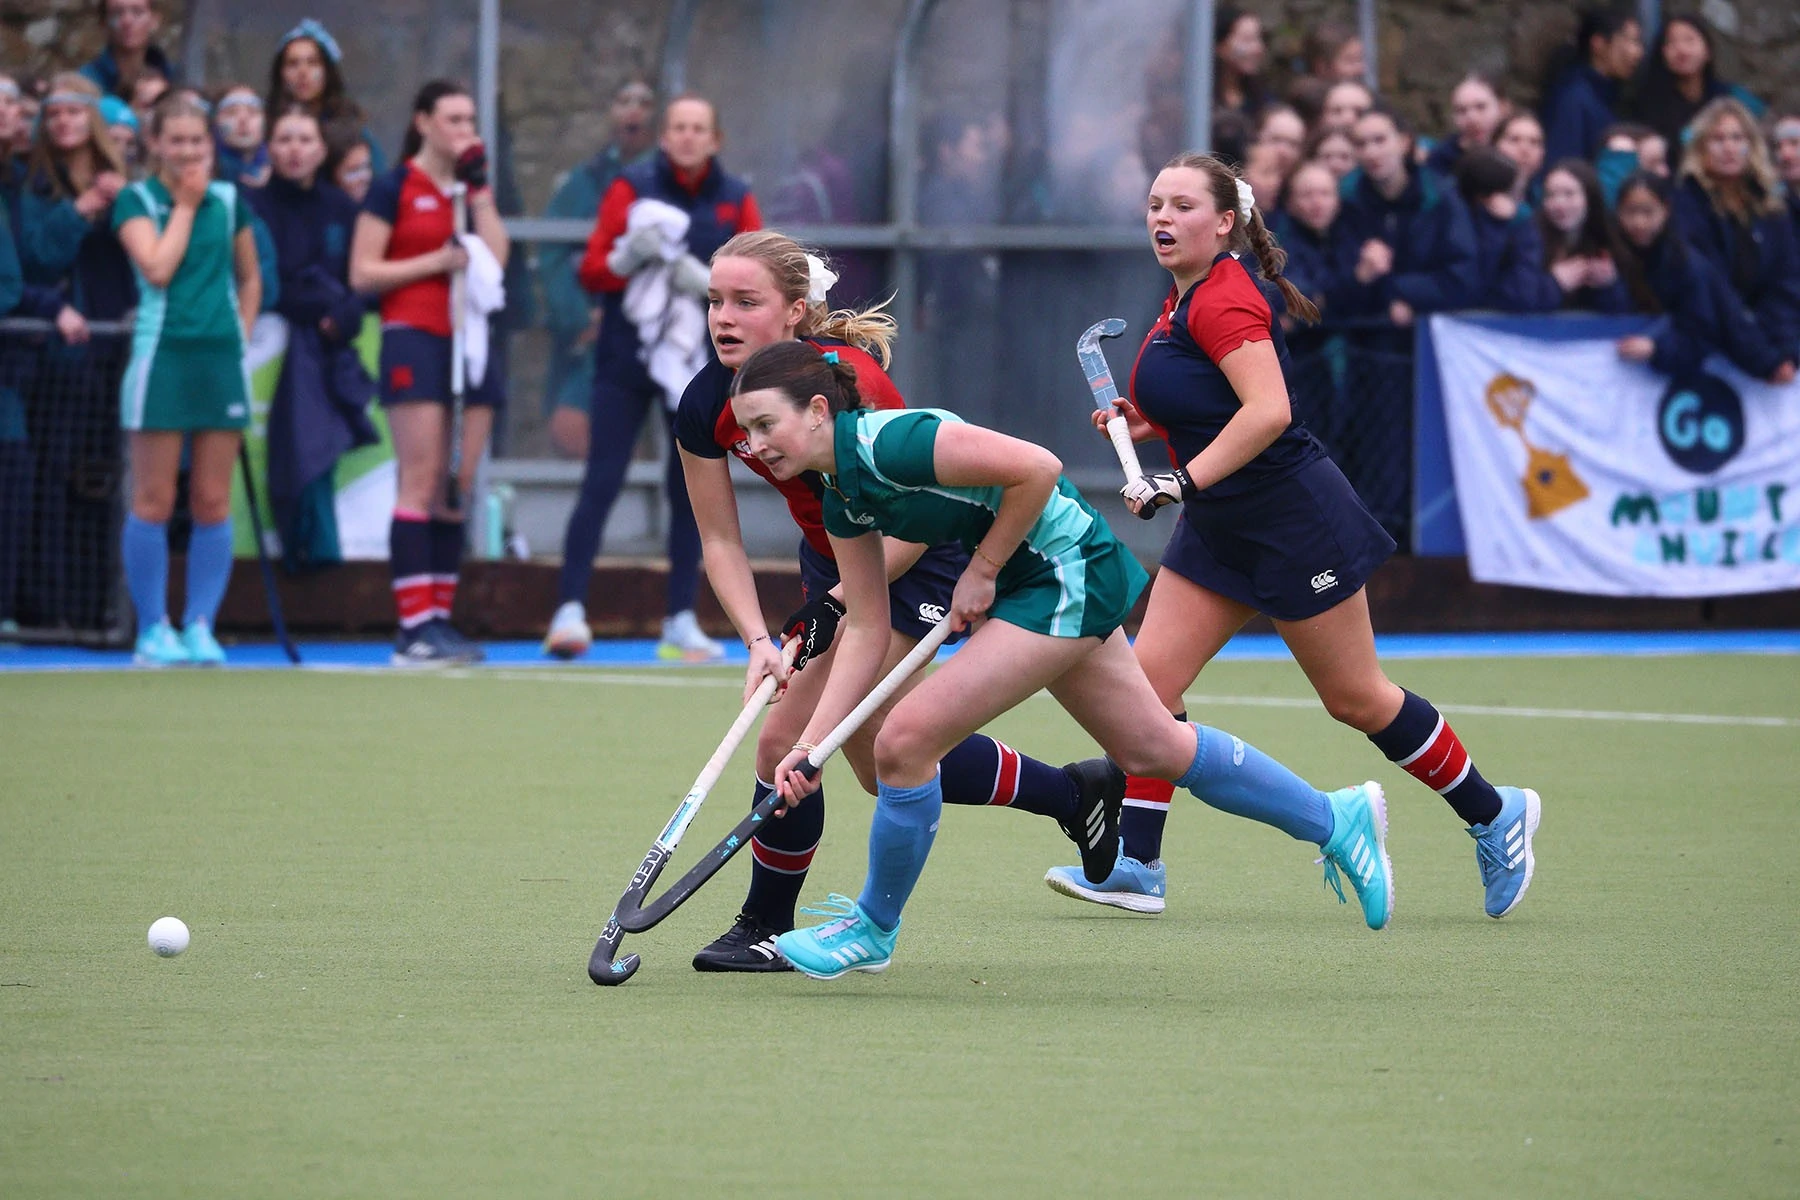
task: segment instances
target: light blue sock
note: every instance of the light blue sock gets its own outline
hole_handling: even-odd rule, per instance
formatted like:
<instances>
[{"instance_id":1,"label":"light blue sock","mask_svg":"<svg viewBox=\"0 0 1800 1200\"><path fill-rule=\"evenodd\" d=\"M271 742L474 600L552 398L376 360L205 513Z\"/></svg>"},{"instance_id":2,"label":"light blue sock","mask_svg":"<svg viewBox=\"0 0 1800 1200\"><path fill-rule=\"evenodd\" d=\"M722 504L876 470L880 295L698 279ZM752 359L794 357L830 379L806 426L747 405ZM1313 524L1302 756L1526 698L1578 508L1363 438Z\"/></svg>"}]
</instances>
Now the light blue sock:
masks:
<instances>
[{"instance_id":1,"label":"light blue sock","mask_svg":"<svg viewBox=\"0 0 1800 1200\"><path fill-rule=\"evenodd\" d=\"M149 523L129 513L123 525L122 556L128 590L136 613L140 633L167 619L168 542L166 522Z\"/></svg>"},{"instance_id":2,"label":"light blue sock","mask_svg":"<svg viewBox=\"0 0 1800 1200\"><path fill-rule=\"evenodd\" d=\"M1197 744L1194 762L1175 783L1216 809L1271 825L1300 840L1323 845L1333 832L1334 821L1327 797L1289 769L1235 736L1196 723Z\"/></svg>"},{"instance_id":3,"label":"light blue sock","mask_svg":"<svg viewBox=\"0 0 1800 1200\"><path fill-rule=\"evenodd\" d=\"M885 931L893 931L900 922L901 912L921 874L937 831L943 801L940 777L935 773L929 782L916 788L898 788L881 782L870 830L868 876L858 903L864 913Z\"/></svg>"},{"instance_id":4,"label":"light blue sock","mask_svg":"<svg viewBox=\"0 0 1800 1200\"><path fill-rule=\"evenodd\" d=\"M211 525L195 524L192 529L187 558L185 611L183 619L184 627L199 619L205 620L210 626L222 601L232 568L232 521L229 517Z\"/></svg>"}]
</instances>

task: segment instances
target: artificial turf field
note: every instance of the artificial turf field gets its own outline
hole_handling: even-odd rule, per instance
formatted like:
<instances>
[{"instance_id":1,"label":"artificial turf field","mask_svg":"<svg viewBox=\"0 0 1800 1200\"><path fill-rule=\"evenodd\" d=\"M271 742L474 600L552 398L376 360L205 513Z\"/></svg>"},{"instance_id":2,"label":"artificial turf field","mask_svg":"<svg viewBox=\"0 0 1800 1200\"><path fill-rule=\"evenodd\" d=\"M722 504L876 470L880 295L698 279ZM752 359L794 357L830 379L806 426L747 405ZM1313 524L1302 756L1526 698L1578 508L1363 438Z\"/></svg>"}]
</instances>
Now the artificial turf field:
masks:
<instances>
[{"instance_id":1,"label":"artificial turf field","mask_svg":"<svg viewBox=\"0 0 1800 1200\"><path fill-rule=\"evenodd\" d=\"M1322 888L1310 847L1179 798L1168 834L1169 912L1148 920L1055 897L1039 879L1073 849L1051 823L1019 813L949 809L890 971L838 980L696 975L686 960L735 915L748 867L738 861L660 928L626 941L646 965L625 987L594 988L584 963L613 900L738 707L737 671L0 675L0 1196L1013 1196L1792 1196L1800 1193L1800 837L1800 660L1790 656L1426 660L1391 664L1395 678L1454 710L1449 714L1490 779L1535 785L1546 801L1531 894L1505 922L1483 917L1472 846L1444 805L1323 714L1292 663L1215 663L1195 688L1194 714L1252 740L1325 787L1377 777L1390 793L1397 915L1379 935ZM827 774L833 815L806 896L858 890L870 804L841 765ZM1039 696L992 728L1023 751L1057 761L1095 752L1058 707ZM747 798L748 746L687 838L670 878L721 835ZM165 912L191 924L193 948L165 962L145 948L144 929ZM1712 715L1708 722L1530 715L1544 709Z\"/></svg>"}]
</instances>

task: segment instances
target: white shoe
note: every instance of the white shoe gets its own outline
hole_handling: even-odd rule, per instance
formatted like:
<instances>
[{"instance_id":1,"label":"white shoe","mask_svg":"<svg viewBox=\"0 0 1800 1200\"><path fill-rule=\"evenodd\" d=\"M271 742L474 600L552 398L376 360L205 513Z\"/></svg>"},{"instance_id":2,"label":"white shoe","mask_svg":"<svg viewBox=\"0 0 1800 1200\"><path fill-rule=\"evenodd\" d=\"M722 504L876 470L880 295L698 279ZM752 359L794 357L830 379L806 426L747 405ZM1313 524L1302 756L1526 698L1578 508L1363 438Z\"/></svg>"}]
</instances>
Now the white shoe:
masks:
<instances>
[{"instance_id":1,"label":"white shoe","mask_svg":"<svg viewBox=\"0 0 1800 1200\"><path fill-rule=\"evenodd\" d=\"M690 609L666 618L663 623L661 641L656 652L659 658L676 659L693 662L718 660L725 656L724 644L705 635L699 626L694 612Z\"/></svg>"},{"instance_id":2,"label":"white shoe","mask_svg":"<svg viewBox=\"0 0 1800 1200\"><path fill-rule=\"evenodd\" d=\"M560 605L553 617L550 628L543 644L545 654L564 660L580 657L592 647L592 633L587 623L584 605L578 601L569 601Z\"/></svg>"}]
</instances>

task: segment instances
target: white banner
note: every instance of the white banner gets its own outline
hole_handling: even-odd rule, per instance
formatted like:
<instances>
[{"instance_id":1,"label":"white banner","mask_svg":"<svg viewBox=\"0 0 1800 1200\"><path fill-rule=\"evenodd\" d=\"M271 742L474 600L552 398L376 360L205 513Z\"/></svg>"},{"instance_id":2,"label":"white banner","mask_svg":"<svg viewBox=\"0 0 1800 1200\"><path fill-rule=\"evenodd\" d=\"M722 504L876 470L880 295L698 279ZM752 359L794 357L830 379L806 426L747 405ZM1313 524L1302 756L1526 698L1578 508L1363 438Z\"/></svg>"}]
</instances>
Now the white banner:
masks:
<instances>
[{"instance_id":1,"label":"white banner","mask_svg":"<svg viewBox=\"0 0 1800 1200\"><path fill-rule=\"evenodd\" d=\"M1459 318L1431 318L1457 495L1472 575L1477 581L1601 595L1694 597L1800 589L1800 384L1776 386L1753 380L1715 357L1704 376L1676 381L1619 358L1613 340L1549 341L1493 330Z\"/></svg>"}]
</instances>

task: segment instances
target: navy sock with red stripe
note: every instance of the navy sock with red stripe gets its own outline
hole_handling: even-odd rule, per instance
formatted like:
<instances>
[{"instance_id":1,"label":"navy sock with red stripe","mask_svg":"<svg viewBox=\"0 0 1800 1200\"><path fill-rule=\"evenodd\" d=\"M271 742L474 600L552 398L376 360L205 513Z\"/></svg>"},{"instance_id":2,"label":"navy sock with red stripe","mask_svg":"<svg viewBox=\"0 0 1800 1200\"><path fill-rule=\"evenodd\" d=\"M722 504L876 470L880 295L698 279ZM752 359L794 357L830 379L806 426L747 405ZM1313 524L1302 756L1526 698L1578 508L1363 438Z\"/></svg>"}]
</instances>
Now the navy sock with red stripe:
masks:
<instances>
[{"instance_id":1,"label":"navy sock with red stripe","mask_svg":"<svg viewBox=\"0 0 1800 1200\"><path fill-rule=\"evenodd\" d=\"M1480 775L1457 735L1430 702L1405 690L1401 711L1385 729L1367 736L1389 759L1441 795L1468 825L1486 825L1498 817L1503 804L1496 790Z\"/></svg>"},{"instance_id":2,"label":"navy sock with red stripe","mask_svg":"<svg viewBox=\"0 0 1800 1200\"><path fill-rule=\"evenodd\" d=\"M1136 776L1128 776L1120 823L1124 855L1147 864L1160 859L1164 829L1174 789L1173 782ZM1175 715L1176 720L1187 722L1187 715L1184 711Z\"/></svg>"},{"instance_id":3,"label":"navy sock with red stripe","mask_svg":"<svg viewBox=\"0 0 1800 1200\"><path fill-rule=\"evenodd\" d=\"M412 629L432 619L435 613L432 577L432 544L430 523L427 514L395 509L390 526L390 569L399 625L404 629Z\"/></svg>"},{"instance_id":4,"label":"navy sock with red stripe","mask_svg":"<svg viewBox=\"0 0 1800 1200\"><path fill-rule=\"evenodd\" d=\"M821 837L825 819L824 786L782 816L764 822L748 847L752 858L751 882L743 908L768 926L783 933L794 928L796 903ZM774 789L760 778L756 780L753 807L768 797Z\"/></svg>"},{"instance_id":5,"label":"navy sock with red stripe","mask_svg":"<svg viewBox=\"0 0 1800 1200\"><path fill-rule=\"evenodd\" d=\"M429 521L430 551L430 569L434 614L438 618L449 621L453 609L465 539L465 526L463 522L442 520L434 517Z\"/></svg>"},{"instance_id":6,"label":"navy sock with red stripe","mask_svg":"<svg viewBox=\"0 0 1800 1200\"><path fill-rule=\"evenodd\" d=\"M1061 820L1072 819L1077 799L1074 783L1061 768L1035 760L986 735L974 734L961 741L939 761L944 804L1008 807Z\"/></svg>"}]
</instances>

